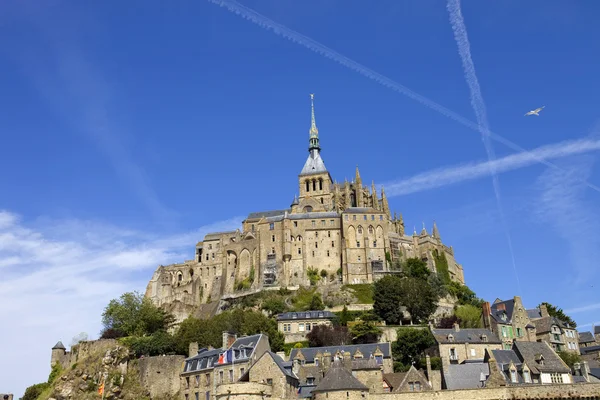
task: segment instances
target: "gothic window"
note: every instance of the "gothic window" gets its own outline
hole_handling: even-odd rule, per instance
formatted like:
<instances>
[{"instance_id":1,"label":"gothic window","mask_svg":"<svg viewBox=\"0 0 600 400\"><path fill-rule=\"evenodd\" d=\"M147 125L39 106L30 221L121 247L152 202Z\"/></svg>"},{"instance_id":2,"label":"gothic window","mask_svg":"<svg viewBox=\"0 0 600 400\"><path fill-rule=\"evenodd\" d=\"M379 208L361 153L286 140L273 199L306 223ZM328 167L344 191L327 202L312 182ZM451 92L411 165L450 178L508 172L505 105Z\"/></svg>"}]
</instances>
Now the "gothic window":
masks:
<instances>
[{"instance_id":1,"label":"gothic window","mask_svg":"<svg viewBox=\"0 0 600 400\"><path fill-rule=\"evenodd\" d=\"M302 236L299 235L297 239L298 241L302 241Z\"/></svg>"},{"instance_id":2,"label":"gothic window","mask_svg":"<svg viewBox=\"0 0 600 400\"><path fill-rule=\"evenodd\" d=\"M319 179L319 190L322 190L323 186L323 180L321 179Z\"/></svg>"},{"instance_id":3,"label":"gothic window","mask_svg":"<svg viewBox=\"0 0 600 400\"><path fill-rule=\"evenodd\" d=\"M381 222L383 219L383 215L380 215L379 218Z\"/></svg>"},{"instance_id":4,"label":"gothic window","mask_svg":"<svg viewBox=\"0 0 600 400\"><path fill-rule=\"evenodd\" d=\"M361 235L362 235L363 231L362 226L359 226L357 229L357 233Z\"/></svg>"},{"instance_id":5,"label":"gothic window","mask_svg":"<svg viewBox=\"0 0 600 400\"><path fill-rule=\"evenodd\" d=\"M306 192L309 192L310 190L310 183L308 179L305 183L306 183Z\"/></svg>"},{"instance_id":6,"label":"gothic window","mask_svg":"<svg viewBox=\"0 0 600 400\"><path fill-rule=\"evenodd\" d=\"M316 180L312 180L312 190L315 191L316 191Z\"/></svg>"},{"instance_id":7,"label":"gothic window","mask_svg":"<svg viewBox=\"0 0 600 400\"><path fill-rule=\"evenodd\" d=\"M369 226L368 229L369 234L372 235L374 232L373 226Z\"/></svg>"}]
</instances>

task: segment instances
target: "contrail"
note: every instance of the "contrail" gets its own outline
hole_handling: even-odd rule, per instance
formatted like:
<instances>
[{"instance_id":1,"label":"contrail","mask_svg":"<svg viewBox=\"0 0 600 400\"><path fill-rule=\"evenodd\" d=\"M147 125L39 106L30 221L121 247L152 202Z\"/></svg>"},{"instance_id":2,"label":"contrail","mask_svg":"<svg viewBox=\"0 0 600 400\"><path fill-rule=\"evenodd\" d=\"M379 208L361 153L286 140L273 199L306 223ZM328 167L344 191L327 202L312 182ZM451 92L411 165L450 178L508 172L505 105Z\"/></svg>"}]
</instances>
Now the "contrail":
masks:
<instances>
[{"instance_id":1,"label":"contrail","mask_svg":"<svg viewBox=\"0 0 600 400\"><path fill-rule=\"evenodd\" d=\"M469 87L471 104L476 116L482 136L482 140L487 154L491 173L494 192L501 220L503 225L507 240L510 254L517 283L519 293L521 293L521 287L516 265L512 240L509 227L504 214L501 196L499 180L495 168L495 162L496 157L495 152L489 137L490 130L487 116L486 107L481 92L470 50L470 44L461 10L460 0L448 0L447 5L450 21L461 60L463 66L465 79Z\"/></svg>"},{"instance_id":2,"label":"contrail","mask_svg":"<svg viewBox=\"0 0 600 400\"><path fill-rule=\"evenodd\" d=\"M560 142L539 147L525 153L514 154L491 161L472 163L440 168L418 174L411 177L395 181L384 183L387 197L404 196L472 180L488 177L493 169L497 173L503 173L534 165L540 159L545 160L556 159L589 152L600 151L600 140L585 139Z\"/></svg>"},{"instance_id":3,"label":"contrail","mask_svg":"<svg viewBox=\"0 0 600 400\"><path fill-rule=\"evenodd\" d=\"M305 47L314 52L332 60L382 85L402 94L455 121L473 130L480 132L480 128L477 124L462 116L394 81L352 60L316 41L280 24L241 4L234 0L207 0L210 2L225 8L234 13L267 30L271 30L276 34ZM527 152L527 150L507 139L490 131L489 137L517 152ZM600 193L600 187L580 178L573 178ZM563 169L547 160L537 159L535 160L551 168L562 170Z\"/></svg>"}]
</instances>

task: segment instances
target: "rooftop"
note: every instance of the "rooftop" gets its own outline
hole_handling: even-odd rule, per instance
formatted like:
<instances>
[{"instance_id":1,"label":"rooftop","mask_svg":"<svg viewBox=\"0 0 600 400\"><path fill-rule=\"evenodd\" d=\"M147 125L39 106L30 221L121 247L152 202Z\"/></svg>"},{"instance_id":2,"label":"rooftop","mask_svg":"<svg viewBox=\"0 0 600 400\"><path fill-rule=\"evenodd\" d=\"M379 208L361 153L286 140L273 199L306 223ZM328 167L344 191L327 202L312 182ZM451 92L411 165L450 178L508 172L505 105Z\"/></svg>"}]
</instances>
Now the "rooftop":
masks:
<instances>
[{"instance_id":1,"label":"rooftop","mask_svg":"<svg viewBox=\"0 0 600 400\"><path fill-rule=\"evenodd\" d=\"M288 312L277 315L277 320L280 321L288 320L309 319L331 319L335 318L335 314L329 311L305 311L303 312Z\"/></svg>"},{"instance_id":2,"label":"rooftop","mask_svg":"<svg viewBox=\"0 0 600 400\"><path fill-rule=\"evenodd\" d=\"M434 329L432 332L437 342L442 344L459 343L487 343L500 344L501 340L492 332L486 329L466 329L460 328L458 331L454 329Z\"/></svg>"},{"instance_id":3,"label":"rooftop","mask_svg":"<svg viewBox=\"0 0 600 400\"><path fill-rule=\"evenodd\" d=\"M582 343L591 343L595 342L595 339L592 333L588 331L589 332L578 332L579 334L579 342Z\"/></svg>"},{"instance_id":4,"label":"rooftop","mask_svg":"<svg viewBox=\"0 0 600 400\"><path fill-rule=\"evenodd\" d=\"M513 344L513 349L519 358L521 360L528 365L531 370L535 373L541 372L570 373L570 370L546 342L524 342L518 341Z\"/></svg>"},{"instance_id":5,"label":"rooftop","mask_svg":"<svg viewBox=\"0 0 600 400\"><path fill-rule=\"evenodd\" d=\"M384 358L391 358L391 343L375 343L371 344L343 345L337 346L315 347L297 349L299 348L293 348L290 353L289 359L293 360L300 351L307 363L313 363L315 357L319 352L323 354L328 351L333 357L337 353L351 352L350 353L353 357L357 350L362 354L363 358L369 358L375 354L378 348L383 354Z\"/></svg>"},{"instance_id":6,"label":"rooftop","mask_svg":"<svg viewBox=\"0 0 600 400\"><path fill-rule=\"evenodd\" d=\"M362 390L367 391L368 389L365 385L356 379L349 371L342 367L340 361L334 363L333 367L329 370L317 386L312 392L316 393L319 392L339 391L348 390L346 391L355 390Z\"/></svg>"},{"instance_id":7,"label":"rooftop","mask_svg":"<svg viewBox=\"0 0 600 400\"><path fill-rule=\"evenodd\" d=\"M311 151L300 174L301 176L322 173L328 172L321 157L319 151L315 150L311 150Z\"/></svg>"}]
</instances>

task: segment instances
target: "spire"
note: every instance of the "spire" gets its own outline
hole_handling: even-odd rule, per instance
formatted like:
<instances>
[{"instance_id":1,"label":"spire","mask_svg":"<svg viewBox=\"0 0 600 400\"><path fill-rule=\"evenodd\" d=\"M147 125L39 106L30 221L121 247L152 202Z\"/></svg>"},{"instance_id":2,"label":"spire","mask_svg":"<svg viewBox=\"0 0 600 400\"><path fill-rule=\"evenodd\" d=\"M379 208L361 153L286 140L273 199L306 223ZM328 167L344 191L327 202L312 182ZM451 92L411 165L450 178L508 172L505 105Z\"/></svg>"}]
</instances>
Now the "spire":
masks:
<instances>
[{"instance_id":1,"label":"spire","mask_svg":"<svg viewBox=\"0 0 600 400\"><path fill-rule=\"evenodd\" d=\"M382 206L383 210L382 210L388 217L389 219L390 215L390 211L388 201L385 193L383 185L381 191L382 201Z\"/></svg>"},{"instance_id":2,"label":"spire","mask_svg":"<svg viewBox=\"0 0 600 400\"><path fill-rule=\"evenodd\" d=\"M427 236L428 234L428 233L426 229L424 221L423 224L423 228L420 235L423 236Z\"/></svg>"},{"instance_id":3,"label":"spire","mask_svg":"<svg viewBox=\"0 0 600 400\"><path fill-rule=\"evenodd\" d=\"M377 210L379 210L379 202L377 198L377 194L375 186L374 181L372 181L372 189L371 187L372 195L372 200L373 208Z\"/></svg>"},{"instance_id":4,"label":"spire","mask_svg":"<svg viewBox=\"0 0 600 400\"><path fill-rule=\"evenodd\" d=\"M416 227L415 225L413 228L413 236L417 236Z\"/></svg>"},{"instance_id":5,"label":"spire","mask_svg":"<svg viewBox=\"0 0 600 400\"><path fill-rule=\"evenodd\" d=\"M439 240L441 240L441 239L436 222L434 220L433 225L433 229L432 236Z\"/></svg>"},{"instance_id":6,"label":"spire","mask_svg":"<svg viewBox=\"0 0 600 400\"><path fill-rule=\"evenodd\" d=\"M358 164L356 167L355 177L355 181L360 187L362 183L362 182L359 171Z\"/></svg>"},{"instance_id":7,"label":"spire","mask_svg":"<svg viewBox=\"0 0 600 400\"><path fill-rule=\"evenodd\" d=\"M310 94L311 98L311 126L309 132L309 152L312 152L314 150L320 151L319 139L317 126L316 125L314 107L314 94Z\"/></svg>"}]
</instances>

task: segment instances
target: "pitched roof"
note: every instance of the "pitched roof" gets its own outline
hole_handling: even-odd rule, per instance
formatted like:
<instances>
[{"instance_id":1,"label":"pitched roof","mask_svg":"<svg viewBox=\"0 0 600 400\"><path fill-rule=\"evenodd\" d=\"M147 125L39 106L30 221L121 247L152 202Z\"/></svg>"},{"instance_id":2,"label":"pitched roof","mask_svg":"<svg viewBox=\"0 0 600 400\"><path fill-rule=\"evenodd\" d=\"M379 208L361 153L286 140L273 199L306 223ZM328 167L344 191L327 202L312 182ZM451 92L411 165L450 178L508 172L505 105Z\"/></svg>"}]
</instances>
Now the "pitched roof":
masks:
<instances>
[{"instance_id":1,"label":"pitched roof","mask_svg":"<svg viewBox=\"0 0 600 400\"><path fill-rule=\"evenodd\" d=\"M580 347L580 351L582 355L588 354L591 353L596 353L600 351L600 345L595 345L597 346Z\"/></svg>"},{"instance_id":2,"label":"pitched roof","mask_svg":"<svg viewBox=\"0 0 600 400\"><path fill-rule=\"evenodd\" d=\"M537 308L533 309L530 309L526 310L527 314L530 319L538 319L542 317L541 315L541 311Z\"/></svg>"},{"instance_id":3,"label":"pitched roof","mask_svg":"<svg viewBox=\"0 0 600 400\"><path fill-rule=\"evenodd\" d=\"M290 378L298 380L298 379L291 369L291 365L287 365L281 357L275 353L271 351L266 351L259 359L267 355L271 356L271 357L275 363L284 374Z\"/></svg>"},{"instance_id":4,"label":"pitched roof","mask_svg":"<svg viewBox=\"0 0 600 400\"><path fill-rule=\"evenodd\" d=\"M489 375L489 364L481 362L483 363L455 364L450 364L444 371L444 379L446 383L446 387L451 390L458 389L473 389L482 387L481 381L486 380Z\"/></svg>"},{"instance_id":5,"label":"pitched roof","mask_svg":"<svg viewBox=\"0 0 600 400\"><path fill-rule=\"evenodd\" d=\"M351 365L352 370L372 370L376 369L379 370L381 366L379 366L374 358L367 358L365 359L360 359L352 360Z\"/></svg>"},{"instance_id":6,"label":"pitched roof","mask_svg":"<svg viewBox=\"0 0 600 400\"><path fill-rule=\"evenodd\" d=\"M407 374L407 372L396 372L398 373L393 373L383 374L383 378L388 384L391 388L391 392L392 391L396 388L400 387L404 379Z\"/></svg>"},{"instance_id":7,"label":"pitched roof","mask_svg":"<svg viewBox=\"0 0 600 400\"><path fill-rule=\"evenodd\" d=\"M60 341L58 341L54 346L52 349L52 350L57 349L61 349L66 350L66 349L62 342Z\"/></svg>"},{"instance_id":8,"label":"pitched roof","mask_svg":"<svg viewBox=\"0 0 600 400\"><path fill-rule=\"evenodd\" d=\"M594 335L599 334L600 334L600 326L595 326L594 329Z\"/></svg>"},{"instance_id":9,"label":"pitched roof","mask_svg":"<svg viewBox=\"0 0 600 400\"><path fill-rule=\"evenodd\" d=\"M511 323L514 309L514 299L504 301L496 302L490 306L491 312L491 317L495 320L500 323ZM503 319L502 316L505 312L506 316L506 320Z\"/></svg>"},{"instance_id":10,"label":"pitched roof","mask_svg":"<svg viewBox=\"0 0 600 400\"><path fill-rule=\"evenodd\" d=\"M335 314L329 311L320 311L315 311L293 312L288 312L277 315L277 320L280 321L286 320L309 319L331 319L335 318Z\"/></svg>"},{"instance_id":11,"label":"pitched roof","mask_svg":"<svg viewBox=\"0 0 600 400\"><path fill-rule=\"evenodd\" d=\"M219 356L226 351L222 349L215 349L213 350L201 349L197 355L186 359L184 366L184 372L196 371L206 369L211 369L218 365L224 365L231 364L228 362L218 364ZM238 338L229 348L232 352L232 356L235 362L246 361L251 358L254 353L256 345L261 338L262 334L255 335Z\"/></svg>"},{"instance_id":12,"label":"pitched roof","mask_svg":"<svg viewBox=\"0 0 600 400\"><path fill-rule=\"evenodd\" d=\"M579 336L579 343L590 343L595 342L595 339L591 332L578 332Z\"/></svg>"},{"instance_id":13,"label":"pitched roof","mask_svg":"<svg viewBox=\"0 0 600 400\"><path fill-rule=\"evenodd\" d=\"M358 390L369 390L366 386L355 378L349 371L342 367L340 361L334 363L333 367L330 369L312 392L315 393L321 392L338 391L347 390L345 391Z\"/></svg>"},{"instance_id":14,"label":"pitched roof","mask_svg":"<svg viewBox=\"0 0 600 400\"><path fill-rule=\"evenodd\" d=\"M301 172L300 175L307 175L316 174L320 173L327 172L327 170L321 157L319 151L312 150L309 155Z\"/></svg>"},{"instance_id":15,"label":"pitched roof","mask_svg":"<svg viewBox=\"0 0 600 400\"><path fill-rule=\"evenodd\" d=\"M250 213L246 219L249 220L254 219L258 219L272 217L281 216L285 215L285 212L290 212L290 209L285 209L283 210L274 210L258 212L254 212Z\"/></svg>"},{"instance_id":16,"label":"pitched roof","mask_svg":"<svg viewBox=\"0 0 600 400\"><path fill-rule=\"evenodd\" d=\"M234 231L215 232L207 234L205 236L203 240L206 241L212 240L216 240L220 238L221 236L234 234L238 231L232 230Z\"/></svg>"},{"instance_id":17,"label":"pitched roof","mask_svg":"<svg viewBox=\"0 0 600 400\"><path fill-rule=\"evenodd\" d=\"M513 344L513 349L524 363L525 362L534 373L543 372L569 373L570 372L569 368L552 349L546 342L522 342L518 341ZM543 363L538 362L541 355L543 358Z\"/></svg>"},{"instance_id":18,"label":"pitched roof","mask_svg":"<svg viewBox=\"0 0 600 400\"><path fill-rule=\"evenodd\" d=\"M342 353L348 351L352 356L358 349L364 358L368 358L375 353L377 348L382 352L384 358L391 358L391 343L374 343L370 344L345 345L335 346L316 347L306 348L293 348L290 353L289 359L293 360L300 351L307 363L313 363L316 354L320 352L322 353L329 352L333 357L338 351Z\"/></svg>"},{"instance_id":19,"label":"pitched roof","mask_svg":"<svg viewBox=\"0 0 600 400\"><path fill-rule=\"evenodd\" d=\"M492 332L486 329L462 329L462 328L457 331L453 329L433 329L432 332L437 342L445 344L456 343L488 343L499 344L503 342ZM487 341L483 341L484 335L487 336ZM449 339L449 335L452 335L452 340Z\"/></svg>"},{"instance_id":20,"label":"pitched roof","mask_svg":"<svg viewBox=\"0 0 600 400\"><path fill-rule=\"evenodd\" d=\"M533 322L536 328L537 334L541 334L545 333L550 332L553 325L555 325L561 328L565 326L560 320L556 318L551 316L547 316L539 319L534 320Z\"/></svg>"},{"instance_id":21,"label":"pitched roof","mask_svg":"<svg viewBox=\"0 0 600 400\"><path fill-rule=\"evenodd\" d=\"M521 359L518 356L513 350L491 350L494 358L495 359L500 370L504 370L507 369L511 362L518 368L522 363Z\"/></svg>"}]
</instances>

